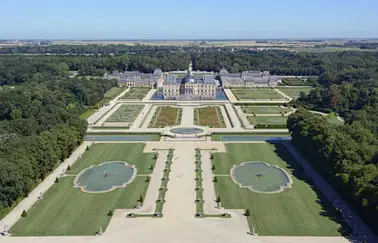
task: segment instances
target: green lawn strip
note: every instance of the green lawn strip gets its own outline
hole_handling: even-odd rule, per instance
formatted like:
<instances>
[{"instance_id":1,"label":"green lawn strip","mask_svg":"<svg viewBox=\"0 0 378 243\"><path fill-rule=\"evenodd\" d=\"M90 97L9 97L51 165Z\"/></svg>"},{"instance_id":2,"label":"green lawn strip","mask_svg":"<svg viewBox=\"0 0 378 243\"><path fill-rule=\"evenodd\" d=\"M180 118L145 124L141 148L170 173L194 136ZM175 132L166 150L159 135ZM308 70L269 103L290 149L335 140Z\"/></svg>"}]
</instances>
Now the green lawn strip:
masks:
<instances>
[{"instance_id":1,"label":"green lawn strip","mask_svg":"<svg viewBox=\"0 0 378 243\"><path fill-rule=\"evenodd\" d=\"M220 107L216 107L217 115L218 115L219 123L221 127L222 128L226 128L226 126L224 118L222 113Z\"/></svg>"},{"instance_id":2,"label":"green lawn strip","mask_svg":"<svg viewBox=\"0 0 378 243\"><path fill-rule=\"evenodd\" d=\"M154 153L142 153L145 145L142 143L98 143L89 147L89 149L82 156L82 157L71 166L71 170L66 172L69 174L78 174L84 169L92 165L96 165L104 162L111 161L122 161L135 166L138 174L147 174L151 173L150 167L151 165L155 166Z\"/></svg>"},{"instance_id":3,"label":"green lawn strip","mask_svg":"<svg viewBox=\"0 0 378 243\"><path fill-rule=\"evenodd\" d=\"M297 99L302 91L303 92L307 95L313 88L311 87L289 87L285 88L281 87L283 88L278 88L278 90L284 93L290 97L294 99Z\"/></svg>"},{"instance_id":4,"label":"green lawn strip","mask_svg":"<svg viewBox=\"0 0 378 243\"><path fill-rule=\"evenodd\" d=\"M127 126L102 126L100 127L91 127L91 129L96 130L126 130L130 128Z\"/></svg>"},{"instance_id":5,"label":"green lawn strip","mask_svg":"<svg viewBox=\"0 0 378 243\"><path fill-rule=\"evenodd\" d=\"M286 125L288 117L286 116L248 116L247 118L250 123L256 126L254 127L256 128L286 128Z\"/></svg>"},{"instance_id":6,"label":"green lawn strip","mask_svg":"<svg viewBox=\"0 0 378 243\"><path fill-rule=\"evenodd\" d=\"M285 99L282 96L272 89L268 88L247 88L243 89L231 89L234 94L238 100L249 100L247 99L257 100L261 99L262 100L281 100Z\"/></svg>"},{"instance_id":7,"label":"green lawn strip","mask_svg":"<svg viewBox=\"0 0 378 243\"><path fill-rule=\"evenodd\" d=\"M142 105L130 105L124 104L119 107L118 108L105 122L130 122L128 123L134 122L135 119L139 114L142 110L144 106Z\"/></svg>"},{"instance_id":8,"label":"green lawn strip","mask_svg":"<svg viewBox=\"0 0 378 243\"><path fill-rule=\"evenodd\" d=\"M118 131L112 132L108 131L110 132L103 132L99 133L95 132L88 132L87 131L86 136L101 136L101 137L105 136L110 137L114 136L119 137L142 137L147 136L151 138L151 141L159 141L160 139L160 134L158 133L122 133Z\"/></svg>"},{"instance_id":9,"label":"green lawn strip","mask_svg":"<svg viewBox=\"0 0 378 243\"><path fill-rule=\"evenodd\" d=\"M125 94L121 99L139 100L143 99L146 95L149 92L150 88L137 88L133 87L127 92Z\"/></svg>"},{"instance_id":10,"label":"green lawn strip","mask_svg":"<svg viewBox=\"0 0 378 243\"><path fill-rule=\"evenodd\" d=\"M136 177L133 182L128 185L124 188L105 193L83 193L79 188L73 188L73 183L74 177L63 177L46 192L42 200L37 202L28 212L28 216L19 220L10 230L13 236L43 236L66 235L95 235L101 226L105 231L111 218L108 214L109 210L134 208L137 204L137 201L141 194L144 197L148 187L148 184L143 177Z\"/></svg>"},{"instance_id":11,"label":"green lawn strip","mask_svg":"<svg viewBox=\"0 0 378 243\"><path fill-rule=\"evenodd\" d=\"M241 107L241 108L244 113L253 114L282 114L287 113L291 111L291 109L286 107L285 108L278 106L249 106L245 107Z\"/></svg>"},{"instance_id":12,"label":"green lawn strip","mask_svg":"<svg viewBox=\"0 0 378 243\"><path fill-rule=\"evenodd\" d=\"M222 136L229 136L246 137L289 137L290 135L290 133L289 132L277 133L269 133L263 132L259 133L258 132L254 133L213 133L211 136L212 141L222 141Z\"/></svg>"},{"instance_id":13,"label":"green lawn strip","mask_svg":"<svg viewBox=\"0 0 378 243\"><path fill-rule=\"evenodd\" d=\"M100 101L94 105L90 107L88 107L88 110L81 114L80 117L82 120L86 120L87 119L100 108L106 103L110 100L114 99L117 96L124 91L124 88L118 87L114 87L112 88L104 94L104 98Z\"/></svg>"},{"instance_id":14,"label":"green lawn strip","mask_svg":"<svg viewBox=\"0 0 378 243\"><path fill-rule=\"evenodd\" d=\"M306 176L301 168L286 150L282 144L227 144L227 153L214 153L214 163L215 167L214 174L230 174L231 167L247 161L259 161L266 162L272 165L277 165L290 174L293 180L293 187L280 193L270 194L256 193L248 189L241 189L229 176L217 176L217 180L214 184L217 196L221 197L222 205L227 209L249 209L251 214L247 218L251 231L253 225L256 229L256 232L260 235L283 236L340 236L340 231L346 230L341 224L341 219L333 206L314 188L305 181Z\"/></svg>"}]
</instances>

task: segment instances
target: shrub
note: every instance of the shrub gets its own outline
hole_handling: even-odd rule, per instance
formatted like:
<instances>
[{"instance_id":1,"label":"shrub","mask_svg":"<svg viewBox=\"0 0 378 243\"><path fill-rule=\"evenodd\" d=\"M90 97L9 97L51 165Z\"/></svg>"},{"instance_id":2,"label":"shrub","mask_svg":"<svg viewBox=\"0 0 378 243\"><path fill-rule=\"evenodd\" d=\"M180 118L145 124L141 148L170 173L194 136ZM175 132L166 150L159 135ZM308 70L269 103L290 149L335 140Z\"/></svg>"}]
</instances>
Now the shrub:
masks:
<instances>
[{"instance_id":1,"label":"shrub","mask_svg":"<svg viewBox=\"0 0 378 243\"><path fill-rule=\"evenodd\" d=\"M107 215L109 216L113 216L113 211L111 210L110 209Z\"/></svg>"},{"instance_id":2,"label":"shrub","mask_svg":"<svg viewBox=\"0 0 378 243\"><path fill-rule=\"evenodd\" d=\"M215 176L214 175L213 182L217 182L217 177Z\"/></svg>"},{"instance_id":3,"label":"shrub","mask_svg":"<svg viewBox=\"0 0 378 243\"><path fill-rule=\"evenodd\" d=\"M56 176L55 183L58 183L59 182L59 178L57 177Z\"/></svg>"},{"instance_id":4,"label":"shrub","mask_svg":"<svg viewBox=\"0 0 378 243\"><path fill-rule=\"evenodd\" d=\"M152 170L154 169L154 166L152 164L149 169Z\"/></svg>"},{"instance_id":5,"label":"shrub","mask_svg":"<svg viewBox=\"0 0 378 243\"><path fill-rule=\"evenodd\" d=\"M67 171L71 170L71 166L69 164L67 167Z\"/></svg>"},{"instance_id":6,"label":"shrub","mask_svg":"<svg viewBox=\"0 0 378 243\"><path fill-rule=\"evenodd\" d=\"M245 213L244 215L248 217L249 215L250 217L250 211L251 210L247 209L246 208Z\"/></svg>"},{"instance_id":7,"label":"shrub","mask_svg":"<svg viewBox=\"0 0 378 243\"><path fill-rule=\"evenodd\" d=\"M215 165L213 164L211 168L211 170L215 170Z\"/></svg>"},{"instance_id":8,"label":"shrub","mask_svg":"<svg viewBox=\"0 0 378 243\"><path fill-rule=\"evenodd\" d=\"M210 159L214 159L214 157L212 153L210 156Z\"/></svg>"},{"instance_id":9,"label":"shrub","mask_svg":"<svg viewBox=\"0 0 378 243\"><path fill-rule=\"evenodd\" d=\"M221 199L219 195L216 200L217 203L221 202Z\"/></svg>"},{"instance_id":10,"label":"shrub","mask_svg":"<svg viewBox=\"0 0 378 243\"><path fill-rule=\"evenodd\" d=\"M86 148L87 152L89 150L89 146L87 146Z\"/></svg>"},{"instance_id":11,"label":"shrub","mask_svg":"<svg viewBox=\"0 0 378 243\"><path fill-rule=\"evenodd\" d=\"M21 215L21 217L27 217L27 213L24 209Z\"/></svg>"},{"instance_id":12,"label":"shrub","mask_svg":"<svg viewBox=\"0 0 378 243\"><path fill-rule=\"evenodd\" d=\"M143 196L141 194L138 200L138 202L143 203Z\"/></svg>"},{"instance_id":13,"label":"shrub","mask_svg":"<svg viewBox=\"0 0 378 243\"><path fill-rule=\"evenodd\" d=\"M147 176L145 181L148 182L150 182L150 176Z\"/></svg>"},{"instance_id":14,"label":"shrub","mask_svg":"<svg viewBox=\"0 0 378 243\"><path fill-rule=\"evenodd\" d=\"M156 160L157 158L157 154L155 152L153 159Z\"/></svg>"}]
</instances>

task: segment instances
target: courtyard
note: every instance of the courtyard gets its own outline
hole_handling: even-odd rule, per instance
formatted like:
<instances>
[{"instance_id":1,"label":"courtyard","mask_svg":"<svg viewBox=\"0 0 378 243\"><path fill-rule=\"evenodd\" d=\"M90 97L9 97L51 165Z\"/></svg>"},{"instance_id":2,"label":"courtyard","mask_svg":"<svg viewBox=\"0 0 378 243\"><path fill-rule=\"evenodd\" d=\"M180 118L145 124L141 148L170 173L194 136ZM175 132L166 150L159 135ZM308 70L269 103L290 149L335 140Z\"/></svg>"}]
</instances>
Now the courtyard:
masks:
<instances>
[{"instance_id":1,"label":"courtyard","mask_svg":"<svg viewBox=\"0 0 378 243\"><path fill-rule=\"evenodd\" d=\"M308 178L303 170L295 160L291 156L282 144L255 143L253 144L234 144L226 144L227 153L214 153L213 166L213 174L217 178L214 184L217 196L221 199L222 205L225 209L249 209L251 215L246 217L251 228L254 226L259 235L314 236L340 236L344 231L343 225L339 221L340 219L335 209L312 185L308 183ZM231 177L230 171L235 166L248 161L259 161L278 166L287 172L293 181L292 188L288 188L280 192L271 194L255 192L247 188L241 188Z\"/></svg>"}]
</instances>

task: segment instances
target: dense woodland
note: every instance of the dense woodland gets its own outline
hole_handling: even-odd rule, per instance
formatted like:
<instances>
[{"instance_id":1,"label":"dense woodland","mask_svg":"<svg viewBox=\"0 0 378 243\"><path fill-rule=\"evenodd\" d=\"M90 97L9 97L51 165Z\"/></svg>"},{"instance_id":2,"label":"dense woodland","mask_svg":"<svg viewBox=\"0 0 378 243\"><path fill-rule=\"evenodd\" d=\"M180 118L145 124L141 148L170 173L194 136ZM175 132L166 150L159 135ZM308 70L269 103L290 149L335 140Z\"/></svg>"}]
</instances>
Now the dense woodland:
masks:
<instances>
[{"instance_id":1,"label":"dense woodland","mask_svg":"<svg viewBox=\"0 0 378 243\"><path fill-rule=\"evenodd\" d=\"M356 208L369 224L373 230L378 231L378 94L377 89L370 80L356 79L355 82L337 85L333 79L318 87L307 96L302 96L294 105L306 108L290 116L288 120L288 127L292 135L292 142L311 163L316 168L322 173L340 194ZM346 125L339 126L330 124L326 119L308 112L307 109L329 112L336 112L344 118Z\"/></svg>"},{"instance_id":2,"label":"dense woodland","mask_svg":"<svg viewBox=\"0 0 378 243\"><path fill-rule=\"evenodd\" d=\"M69 156L74 149L82 142L87 126L86 121L80 120L79 115L89 107L100 101L107 90L116 85L115 81L96 79L87 79L67 78L68 72L64 64L51 65L47 63L45 69L39 69L38 65L39 61L29 62L18 62L21 67L13 66L11 69L8 65L7 70L12 73L17 73L18 69L27 66L29 70L23 70L22 76L17 77L17 81L10 83L18 85L0 87L0 212L0 217L6 213L8 207L18 200L24 197L62 161ZM7 83L2 74L1 79L2 83Z\"/></svg>"},{"instance_id":3,"label":"dense woodland","mask_svg":"<svg viewBox=\"0 0 378 243\"><path fill-rule=\"evenodd\" d=\"M0 206L7 207L22 198L81 142L86 129L86 123L78 118L82 112L102 99L104 93L117 83L101 79L69 78L69 71L77 71L80 76L102 76L106 71L123 70L138 70L142 72L152 72L156 67L166 71L186 69L190 59L194 64L194 69L218 71L224 67L230 72L239 72L245 70L270 70L273 74L294 75L319 75L317 86L308 96L302 96L292 105L316 110L337 112L345 119L346 125L340 126L331 125L322 118L310 114L303 110L289 117L288 125L293 137L293 142L304 155L309 155L308 158L319 171L323 171L326 176L339 191L356 204L370 225L378 225L378 171L377 167L378 157L378 97L377 93L378 79L378 53L368 52L314 53L296 53L276 51L255 52L251 51L228 52L211 49L191 50L164 49L159 47L140 47L138 52L120 55L49 55L4 55L0 56L0 156ZM89 54L97 53L99 47L85 46L61 46L61 52L74 52L80 48ZM106 52L117 53L114 47L105 47L111 49Z\"/></svg>"}]
</instances>

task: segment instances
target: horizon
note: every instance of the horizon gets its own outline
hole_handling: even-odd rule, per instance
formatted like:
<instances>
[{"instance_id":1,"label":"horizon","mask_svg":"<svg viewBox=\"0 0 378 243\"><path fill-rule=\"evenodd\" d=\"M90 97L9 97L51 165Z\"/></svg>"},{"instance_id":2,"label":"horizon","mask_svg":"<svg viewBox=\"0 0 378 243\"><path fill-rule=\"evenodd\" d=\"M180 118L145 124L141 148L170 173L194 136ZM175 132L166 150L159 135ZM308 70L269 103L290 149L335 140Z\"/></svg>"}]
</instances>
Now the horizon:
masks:
<instances>
[{"instance_id":1,"label":"horizon","mask_svg":"<svg viewBox=\"0 0 378 243\"><path fill-rule=\"evenodd\" d=\"M184 0L178 3L172 0L157 3L152 0L145 0L141 2L124 2L120 0L111 0L104 2L85 0L78 2L70 0L64 2L53 2L45 0L38 0L31 2L24 0L4 0L0 14L0 21L5 24L0 27L0 37L4 40L228 40L323 39L373 39L378 38L378 17L375 12L378 7L378 2L370 0L362 0L358 2L350 0L343 1L339 0L332 1L320 0L316 2L308 2L304 5L301 0L276 1L268 6L264 3L257 1L240 0L236 3L230 0L209 0L205 2L198 0ZM16 11L17 18L13 17Z\"/></svg>"}]
</instances>

